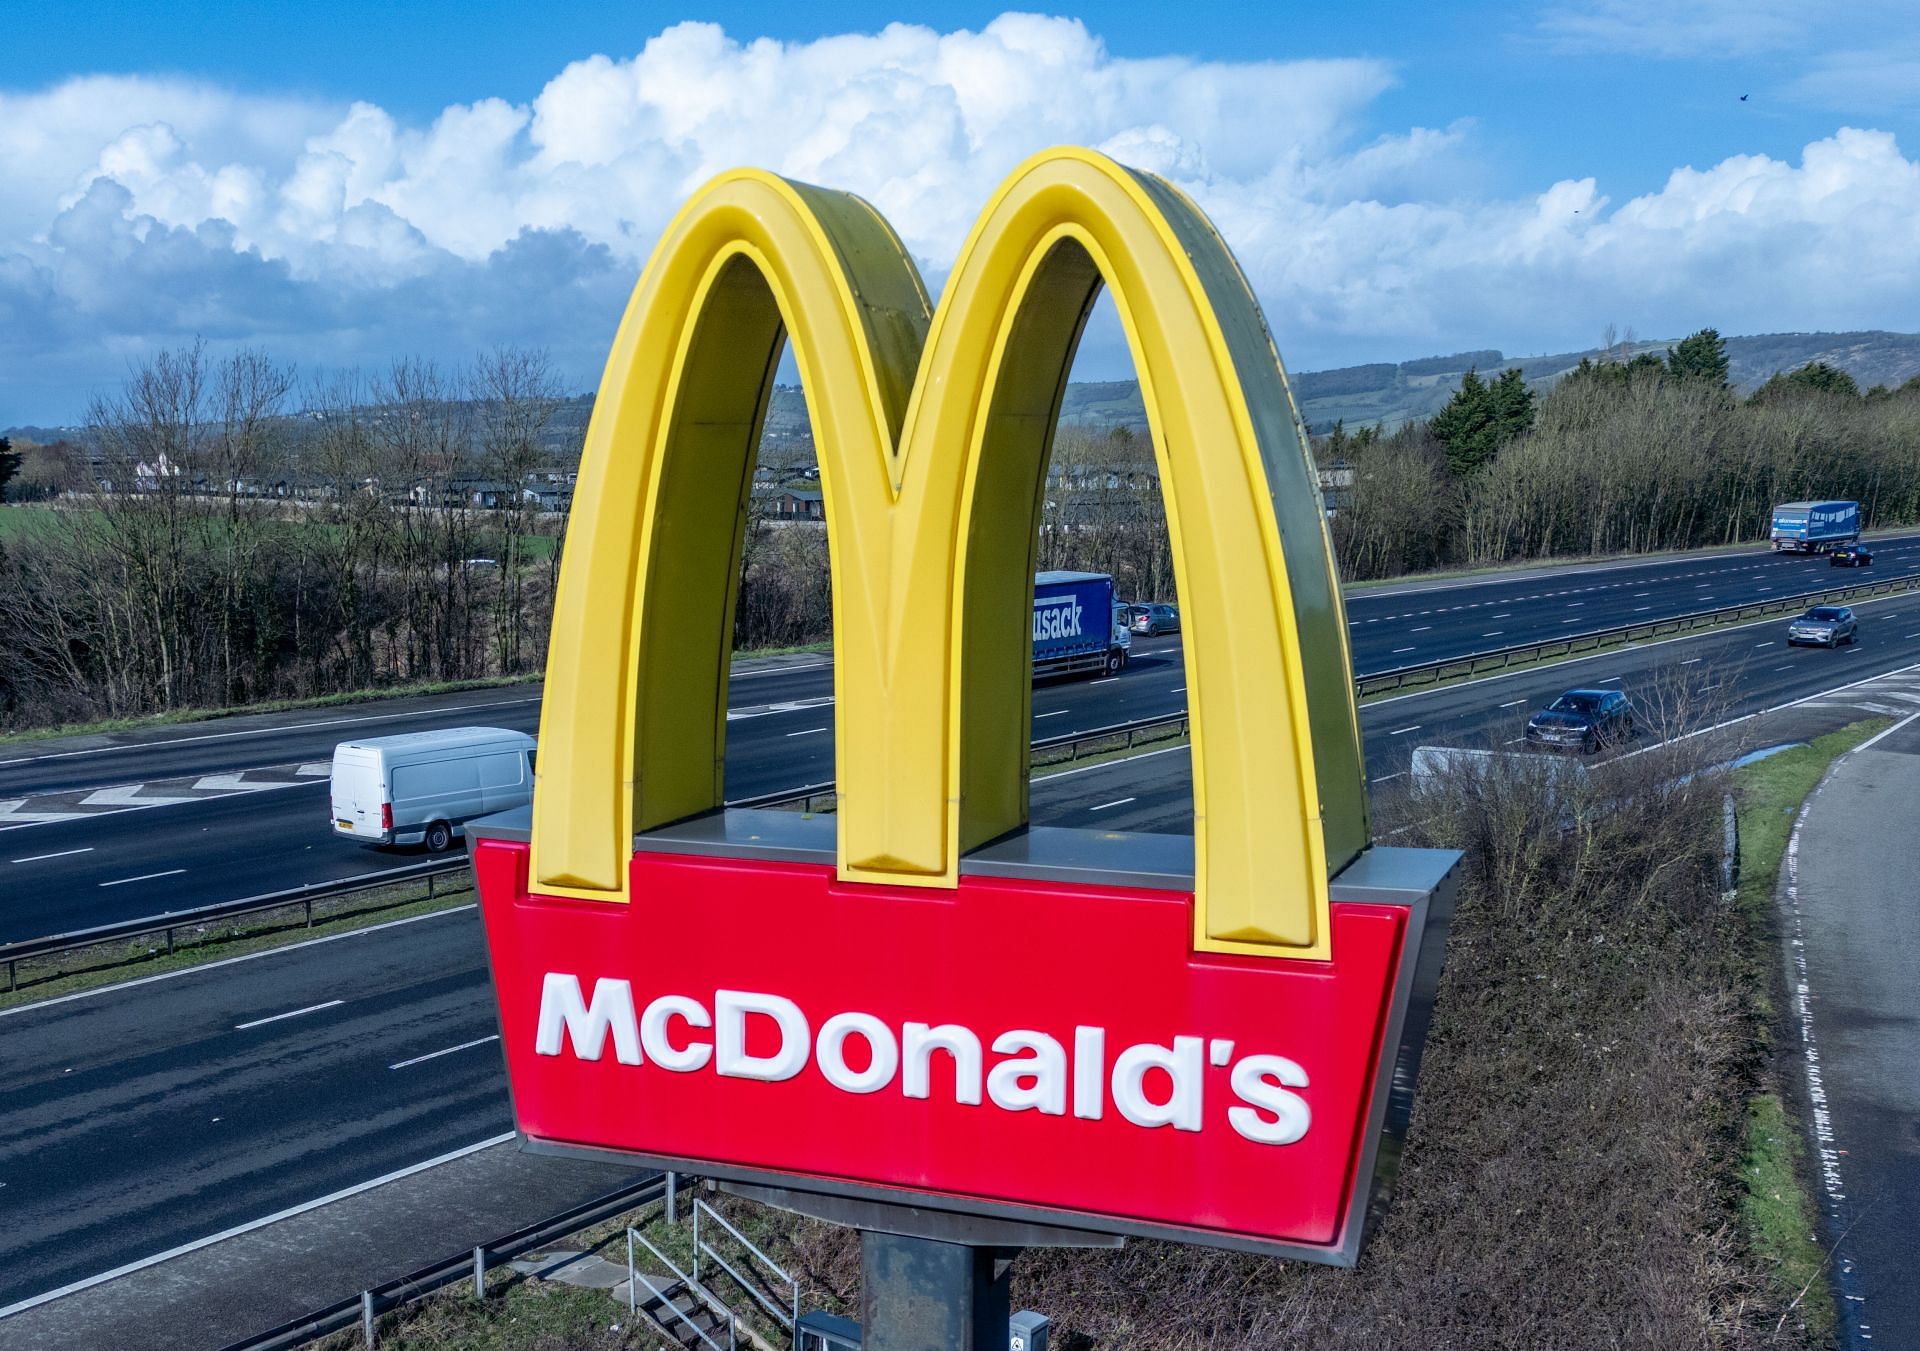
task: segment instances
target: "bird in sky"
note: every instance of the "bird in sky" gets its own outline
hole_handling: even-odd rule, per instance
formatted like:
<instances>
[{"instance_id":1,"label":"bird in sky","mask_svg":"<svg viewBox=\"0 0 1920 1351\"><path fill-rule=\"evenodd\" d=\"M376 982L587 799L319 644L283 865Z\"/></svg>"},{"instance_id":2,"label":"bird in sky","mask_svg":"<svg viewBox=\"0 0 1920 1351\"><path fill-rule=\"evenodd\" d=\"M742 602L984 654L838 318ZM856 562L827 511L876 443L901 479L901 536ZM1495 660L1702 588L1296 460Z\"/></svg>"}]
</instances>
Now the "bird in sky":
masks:
<instances>
[{"instance_id":1,"label":"bird in sky","mask_svg":"<svg viewBox=\"0 0 1920 1351\"><path fill-rule=\"evenodd\" d=\"M1740 96L1740 101L1744 102L1749 100L1750 94L1744 93Z\"/></svg>"}]
</instances>

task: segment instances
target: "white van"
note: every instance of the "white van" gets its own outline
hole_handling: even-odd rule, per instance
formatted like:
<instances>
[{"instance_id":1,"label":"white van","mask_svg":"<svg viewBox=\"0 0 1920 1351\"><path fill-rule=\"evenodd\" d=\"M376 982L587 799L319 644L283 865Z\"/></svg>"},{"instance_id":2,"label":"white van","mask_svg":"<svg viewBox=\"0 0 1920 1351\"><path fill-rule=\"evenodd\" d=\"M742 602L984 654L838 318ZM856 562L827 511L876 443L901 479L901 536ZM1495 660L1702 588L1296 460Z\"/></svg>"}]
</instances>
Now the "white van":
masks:
<instances>
[{"instance_id":1,"label":"white van","mask_svg":"<svg viewBox=\"0 0 1920 1351\"><path fill-rule=\"evenodd\" d=\"M331 816L334 834L380 845L420 844L437 853L449 849L468 819L528 804L532 799L534 739L524 733L499 728L469 727L382 737L338 744L333 755L330 788Z\"/></svg>"}]
</instances>

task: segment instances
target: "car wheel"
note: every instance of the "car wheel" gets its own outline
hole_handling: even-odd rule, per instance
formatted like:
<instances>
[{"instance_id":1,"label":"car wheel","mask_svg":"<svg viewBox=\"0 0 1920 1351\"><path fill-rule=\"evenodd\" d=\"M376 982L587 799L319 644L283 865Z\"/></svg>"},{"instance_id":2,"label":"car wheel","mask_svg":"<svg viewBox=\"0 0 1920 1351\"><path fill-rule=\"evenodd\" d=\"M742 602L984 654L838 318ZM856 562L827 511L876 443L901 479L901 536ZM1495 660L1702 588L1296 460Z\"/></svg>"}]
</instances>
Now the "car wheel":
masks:
<instances>
[{"instance_id":1,"label":"car wheel","mask_svg":"<svg viewBox=\"0 0 1920 1351\"><path fill-rule=\"evenodd\" d=\"M1581 744L1581 753L1589 755L1596 753L1599 748L1599 740L1596 734L1588 732Z\"/></svg>"},{"instance_id":2,"label":"car wheel","mask_svg":"<svg viewBox=\"0 0 1920 1351\"><path fill-rule=\"evenodd\" d=\"M425 848L432 853L444 853L452 846L453 834L450 826L444 822L434 822L427 827L424 838Z\"/></svg>"}]
</instances>

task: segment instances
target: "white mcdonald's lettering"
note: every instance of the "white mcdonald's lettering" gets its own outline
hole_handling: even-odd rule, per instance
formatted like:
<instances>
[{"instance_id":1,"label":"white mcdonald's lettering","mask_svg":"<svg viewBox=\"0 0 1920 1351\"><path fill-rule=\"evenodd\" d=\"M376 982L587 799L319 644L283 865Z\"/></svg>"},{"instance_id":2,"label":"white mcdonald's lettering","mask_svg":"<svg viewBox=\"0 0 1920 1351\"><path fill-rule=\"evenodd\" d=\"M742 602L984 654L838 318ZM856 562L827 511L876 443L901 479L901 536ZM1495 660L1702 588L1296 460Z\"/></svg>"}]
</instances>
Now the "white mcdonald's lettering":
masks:
<instances>
[{"instance_id":1,"label":"white mcdonald's lettering","mask_svg":"<svg viewBox=\"0 0 1920 1351\"><path fill-rule=\"evenodd\" d=\"M1036 1029L1010 1029L991 1040L991 1052L1002 1058L988 1067L979 1034L963 1025L907 1021L897 1027L872 1013L844 1012L829 1017L815 1032L798 1004L777 994L716 990L711 1007L687 994L659 994L637 1016L629 981L599 978L589 1003L576 975L548 972L544 980L535 1047L537 1055L561 1057L569 1044L576 1060L599 1061L610 1034L617 1063L685 1074L710 1069L719 1077L775 1082L795 1079L812 1064L827 1083L848 1094L869 1095L898 1084L902 1097L932 1099L934 1056L943 1054L951 1068L954 1103L978 1107L984 1100L1005 1111L1068 1117L1086 1120L1102 1120L1109 1097L1120 1117L1135 1126L1193 1132L1205 1130L1208 1068L1229 1068L1226 1123L1245 1140L1280 1146L1301 1140L1312 1126L1311 1106L1298 1091L1311 1087L1305 1069L1293 1059L1268 1053L1233 1058L1233 1042L1188 1034L1126 1046L1107 1065L1104 1027L1075 1026L1069 1051L1060 1038ZM778 1049L762 1055L748 1053L749 1019L758 1018ZM685 1025L686 1045L675 1044L673 1020ZM712 1031L711 1042L693 1039L701 1031Z\"/></svg>"}]
</instances>

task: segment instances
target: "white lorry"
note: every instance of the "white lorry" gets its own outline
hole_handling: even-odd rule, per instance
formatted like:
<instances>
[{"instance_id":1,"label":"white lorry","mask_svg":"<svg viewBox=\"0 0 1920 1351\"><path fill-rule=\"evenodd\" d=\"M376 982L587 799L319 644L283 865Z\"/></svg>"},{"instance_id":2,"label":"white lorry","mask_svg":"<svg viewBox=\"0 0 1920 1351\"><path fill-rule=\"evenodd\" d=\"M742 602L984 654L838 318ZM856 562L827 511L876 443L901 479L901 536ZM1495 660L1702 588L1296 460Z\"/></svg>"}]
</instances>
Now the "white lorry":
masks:
<instances>
[{"instance_id":1,"label":"white lorry","mask_svg":"<svg viewBox=\"0 0 1920 1351\"><path fill-rule=\"evenodd\" d=\"M534 739L523 733L492 727L467 727L368 739L338 744L333 755L330 785L330 812L334 834L382 846L423 844L432 852L445 851L462 834L465 820L529 804L533 789Z\"/></svg>"}]
</instances>

